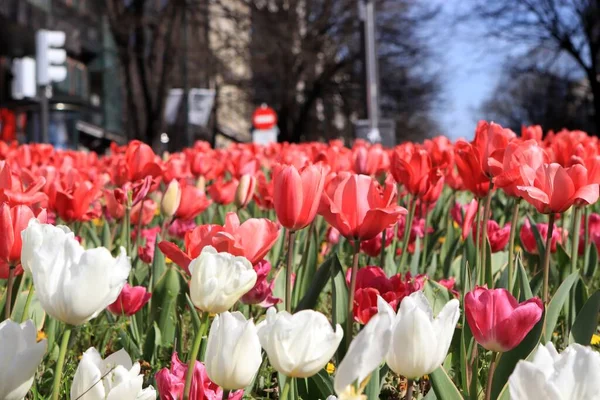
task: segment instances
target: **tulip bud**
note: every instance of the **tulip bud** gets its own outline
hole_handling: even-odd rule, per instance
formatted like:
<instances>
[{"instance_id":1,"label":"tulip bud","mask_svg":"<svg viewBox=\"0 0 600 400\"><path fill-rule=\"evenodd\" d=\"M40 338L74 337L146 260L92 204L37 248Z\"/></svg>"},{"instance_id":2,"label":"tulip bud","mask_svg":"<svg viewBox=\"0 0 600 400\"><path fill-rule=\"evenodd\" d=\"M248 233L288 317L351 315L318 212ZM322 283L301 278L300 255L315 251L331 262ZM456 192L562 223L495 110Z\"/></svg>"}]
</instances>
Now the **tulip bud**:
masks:
<instances>
[{"instance_id":1,"label":"tulip bud","mask_svg":"<svg viewBox=\"0 0 600 400\"><path fill-rule=\"evenodd\" d=\"M256 329L252 320L246 320L242 313L237 312L231 313L225 312L213 318L206 349L206 359L205 364L208 376L215 383L227 390L243 389L252 382L262 362L261 348Z\"/></svg>"},{"instance_id":2,"label":"tulip bud","mask_svg":"<svg viewBox=\"0 0 600 400\"><path fill-rule=\"evenodd\" d=\"M205 246L199 257L191 261L189 269L191 275L190 284L190 296L194 305L203 311L211 313L221 313L228 310L246 293L252 289L257 279L257 275L249 261L243 257L237 257L225 252L219 253L211 246Z\"/></svg>"},{"instance_id":3,"label":"tulip bud","mask_svg":"<svg viewBox=\"0 0 600 400\"><path fill-rule=\"evenodd\" d=\"M142 286L137 286L133 287L126 283L116 301L108 306L107 309L115 315L121 315L123 314L129 316L136 314L151 298L152 294L148 292L146 288Z\"/></svg>"},{"instance_id":4,"label":"tulip bud","mask_svg":"<svg viewBox=\"0 0 600 400\"><path fill-rule=\"evenodd\" d=\"M103 399L118 398L122 400L145 400L156 399L156 392L152 386L142 389L144 377L140 372L141 367L138 361L134 364L125 350L120 350L103 360L97 350L91 347L83 355L75 373L70 393L70 399L77 399L81 398L90 399Z\"/></svg>"},{"instance_id":5,"label":"tulip bud","mask_svg":"<svg viewBox=\"0 0 600 400\"><path fill-rule=\"evenodd\" d=\"M36 342L37 335L36 328L33 322L29 320L22 324L16 323L10 320L5 320L0 325L0 341L2 349L0 352L0 363L3 367L0 370L0 399L23 399L31 387L34 375L45 354L47 345L46 339Z\"/></svg>"},{"instance_id":6,"label":"tulip bud","mask_svg":"<svg viewBox=\"0 0 600 400\"><path fill-rule=\"evenodd\" d=\"M164 215L168 217L173 217L177 211L179 207L181 199L181 193L180 186L177 180L172 180L165 191L161 203L161 209Z\"/></svg>"},{"instance_id":7,"label":"tulip bud","mask_svg":"<svg viewBox=\"0 0 600 400\"><path fill-rule=\"evenodd\" d=\"M109 250L103 247L85 250L75 238L73 233L66 227L57 227L41 223L36 219L31 219L27 227L22 233L22 250L21 259L25 269L32 273L36 295L42 307L48 315L65 323L73 325L80 325L95 317L117 298L128 278L132 266L122 246L117 257L113 258Z\"/></svg>"},{"instance_id":8,"label":"tulip bud","mask_svg":"<svg viewBox=\"0 0 600 400\"><path fill-rule=\"evenodd\" d=\"M256 185L256 179L253 175L245 174L241 178L238 184L234 200L236 206L241 208L244 207L252 200L254 193Z\"/></svg>"},{"instance_id":9,"label":"tulip bud","mask_svg":"<svg viewBox=\"0 0 600 400\"><path fill-rule=\"evenodd\" d=\"M387 364L393 371L410 379L414 379L433 372L442 364L446 357L454 333L455 327L460 315L459 303L457 299L452 299L442 308L437 317L433 319L433 309L422 291L418 291L403 299L392 327L392 339L390 348L386 358Z\"/></svg>"},{"instance_id":10,"label":"tulip bud","mask_svg":"<svg viewBox=\"0 0 600 400\"><path fill-rule=\"evenodd\" d=\"M338 323L334 331L328 319L321 313L311 310L303 310L293 315L284 311L278 313L272 306L267 312L267 318L257 326L258 334L262 346L266 352L273 368L289 377L308 378L319 372L329 361L337 349L343 337L343 330Z\"/></svg>"}]
</instances>

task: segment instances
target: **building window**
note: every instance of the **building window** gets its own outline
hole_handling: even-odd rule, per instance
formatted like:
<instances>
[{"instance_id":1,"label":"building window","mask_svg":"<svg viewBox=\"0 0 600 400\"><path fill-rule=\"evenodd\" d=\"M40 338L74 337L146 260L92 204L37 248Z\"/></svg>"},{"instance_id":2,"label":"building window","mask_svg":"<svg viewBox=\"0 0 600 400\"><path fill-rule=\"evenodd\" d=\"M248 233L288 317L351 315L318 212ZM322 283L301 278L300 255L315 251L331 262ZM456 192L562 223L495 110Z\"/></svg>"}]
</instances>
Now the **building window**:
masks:
<instances>
[{"instance_id":1,"label":"building window","mask_svg":"<svg viewBox=\"0 0 600 400\"><path fill-rule=\"evenodd\" d=\"M89 96L89 77L88 70L85 64L71 58L67 58L67 76L65 80L57 83L55 87L60 93L81 98L87 100Z\"/></svg>"}]
</instances>

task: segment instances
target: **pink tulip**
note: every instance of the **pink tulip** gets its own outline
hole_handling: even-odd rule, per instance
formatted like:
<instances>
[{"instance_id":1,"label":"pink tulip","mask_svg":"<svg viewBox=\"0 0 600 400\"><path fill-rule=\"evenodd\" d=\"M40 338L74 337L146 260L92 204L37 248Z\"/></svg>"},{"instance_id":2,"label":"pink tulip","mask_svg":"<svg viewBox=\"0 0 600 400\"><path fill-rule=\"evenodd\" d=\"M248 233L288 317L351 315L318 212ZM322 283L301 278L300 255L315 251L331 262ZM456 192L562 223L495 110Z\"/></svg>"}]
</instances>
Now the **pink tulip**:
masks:
<instances>
[{"instance_id":1,"label":"pink tulip","mask_svg":"<svg viewBox=\"0 0 600 400\"><path fill-rule=\"evenodd\" d=\"M281 302L282 300L273 296L273 291L275 280L272 280L269 284L267 277L272 267L270 263L265 260L261 260L253 267L257 274L257 280L255 286L241 298L241 302L245 304L258 304L263 307L267 308L272 306Z\"/></svg>"},{"instance_id":2,"label":"pink tulip","mask_svg":"<svg viewBox=\"0 0 600 400\"><path fill-rule=\"evenodd\" d=\"M523 247L528 253L534 254L538 254L537 243L532 228L528 219L525 219L525 221L521 228L519 236ZM556 226L554 226L550 248L552 253L556 252L557 244L563 244L568 234L566 230ZM543 242L546 243L548 231L548 223L538 223L536 226Z\"/></svg>"},{"instance_id":3,"label":"pink tulip","mask_svg":"<svg viewBox=\"0 0 600 400\"><path fill-rule=\"evenodd\" d=\"M115 302L108 306L108 310L112 313L117 315L121 315L123 314L129 316L136 314L151 298L152 294L148 292L146 288L142 286L131 287L127 282Z\"/></svg>"},{"instance_id":4,"label":"pink tulip","mask_svg":"<svg viewBox=\"0 0 600 400\"><path fill-rule=\"evenodd\" d=\"M183 398L183 394L185 383L185 377L187 372L188 366L180 361L176 352L172 356L170 369L164 368L159 371L155 376L156 381L161 400L179 400ZM189 400L221 400L223 396L223 390L209 379L206 368L202 362L195 362ZM242 389L229 394L229 400L241 400L244 392Z\"/></svg>"},{"instance_id":5,"label":"pink tulip","mask_svg":"<svg viewBox=\"0 0 600 400\"><path fill-rule=\"evenodd\" d=\"M519 304L512 294L505 289L489 289L479 286L465 295L465 313L470 328L476 341L488 350L499 352L510 351L520 343L541 318L544 308L541 300L537 297L525 301Z\"/></svg>"}]
</instances>

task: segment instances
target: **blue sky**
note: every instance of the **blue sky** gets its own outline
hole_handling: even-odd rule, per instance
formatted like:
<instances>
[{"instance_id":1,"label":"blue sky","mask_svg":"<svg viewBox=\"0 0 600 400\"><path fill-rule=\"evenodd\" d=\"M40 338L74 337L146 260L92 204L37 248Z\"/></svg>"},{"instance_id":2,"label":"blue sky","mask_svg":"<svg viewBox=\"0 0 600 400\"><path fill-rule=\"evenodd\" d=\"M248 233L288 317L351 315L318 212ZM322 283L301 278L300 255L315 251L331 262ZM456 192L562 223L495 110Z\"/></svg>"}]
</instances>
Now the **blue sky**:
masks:
<instances>
[{"instance_id":1,"label":"blue sky","mask_svg":"<svg viewBox=\"0 0 600 400\"><path fill-rule=\"evenodd\" d=\"M443 91L443 101L440 109L436 114L443 133L453 139L463 138L472 139L477 121L482 117L478 110L483 101L488 97L496 85L502 69L502 64L507 55L490 46L489 39L482 37L483 27L478 26L472 20L452 27L453 16L465 2L449 0L436 0L436 3L443 4L442 13L439 18L440 33L435 37L436 60L432 63L432 67L440 71Z\"/></svg>"}]
</instances>

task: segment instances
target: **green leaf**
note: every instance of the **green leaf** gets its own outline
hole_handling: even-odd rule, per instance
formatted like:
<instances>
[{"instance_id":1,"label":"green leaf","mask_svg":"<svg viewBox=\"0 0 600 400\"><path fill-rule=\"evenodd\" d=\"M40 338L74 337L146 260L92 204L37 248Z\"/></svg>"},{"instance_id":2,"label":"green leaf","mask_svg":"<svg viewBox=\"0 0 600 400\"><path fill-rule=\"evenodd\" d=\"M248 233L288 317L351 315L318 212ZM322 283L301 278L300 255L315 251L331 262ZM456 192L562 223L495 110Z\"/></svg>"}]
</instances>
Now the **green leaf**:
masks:
<instances>
[{"instance_id":1,"label":"green leaf","mask_svg":"<svg viewBox=\"0 0 600 400\"><path fill-rule=\"evenodd\" d=\"M540 233L538 229L537 230L537 226L533 220L529 215L528 218L530 223L531 229L535 238L537 246L538 254L541 255L545 254L545 245Z\"/></svg>"},{"instance_id":2,"label":"green leaf","mask_svg":"<svg viewBox=\"0 0 600 400\"><path fill-rule=\"evenodd\" d=\"M334 390L332 377L323 369L316 374L304 380L298 380L298 393L302 399L321 399L325 400L329 396L335 394Z\"/></svg>"},{"instance_id":3,"label":"green leaf","mask_svg":"<svg viewBox=\"0 0 600 400\"><path fill-rule=\"evenodd\" d=\"M436 395L437 399L442 400L463 400L463 397L458 389L454 384L443 367L441 366L429 375L430 377L432 388Z\"/></svg>"},{"instance_id":4,"label":"green leaf","mask_svg":"<svg viewBox=\"0 0 600 400\"><path fill-rule=\"evenodd\" d=\"M569 340L571 344L574 342L585 346L589 345L592 337L596 331L598 324L598 316L600 312L600 291L596 291L586 302L577 316L572 327Z\"/></svg>"},{"instance_id":5,"label":"green leaf","mask_svg":"<svg viewBox=\"0 0 600 400\"><path fill-rule=\"evenodd\" d=\"M285 300L286 272L286 267L282 267L276 272L273 278L274 282L273 291L273 296L280 299ZM275 305L278 311L285 309L284 301L283 301Z\"/></svg>"},{"instance_id":6,"label":"green leaf","mask_svg":"<svg viewBox=\"0 0 600 400\"><path fill-rule=\"evenodd\" d=\"M181 301L185 302L185 294L188 290L184 280L175 268L168 268L157 283L152 297L151 312L151 317L152 321L157 323L162 337L162 345L167 346L172 345L175 337L175 333L178 319L177 318L179 305Z\"/></svg>"},{"instance_id":7,"label":"green leaf","mask_svg":"<svg viewBox=\"0 0 600 400\"><path fill-rule=\"evenodd\" d=\"M292 297L293 297L292 304L293 307L297 305L301 297L304 296L313 282L317 264L318 250L318 239L316 235L312 233L312 227L306 233L306 240L299 269L297 273L296 283L294 285Z\"/></svg>"},{"instance_id":8,"label":"green leaf","mask_svg":"<svg viewBox=\"0 0 600 400\"><path fill-rule=\"evenodd\" d=\"M313 279L304 296L300 301L295 310L296 312L301 310L310 309L315 309L321 293L325 287L332 272L332 267L335 263L339 264L339 259L335 253L334 255L330 257L321 264L314 275Z\"/></svg>"},{"instance_id":9,"label":"green leaf","mask_svg":"<svg viewBox=\"0 0 600 400\"><path fill-rule=\"evenodd\" d=\"M391 244L386 252L384 270L386 274L386 276L390 277L396 274L397 269L397 265L396 264L393 250Z\"/></svg>"},{"instance_id":10,"label":"green leaf","mask_svg":"<svg viewBox=\"0 0 600 400\"><path fill-rule=\"evenodd\" d=\"M158 349L161 345L162 340L161 336L160 329L156 323L153 323L146 335L145 340L143 347L143 358L151 363L153 363L158 352Z\"/></svg>"},{"instance_id":11,"label":"green leaf","mask_svg":"<svg viewBox=\"0 0 600 400\"><path fill-rule=\"evenodd\" d=\"M561 311L566 301L569 297L570 290L579 277L579 271L575 271L565 279L558 289L548 305L546 318L546 322L544 342L550 341L559 317Z\"/></svg>"},{"instance_id":12,"label":"green leaf","mask_svg":"<svg viewBox=\"0 0 600 400\"><path fill-rule=\"evenodd\" d=\"M421 238L417 236L415 242L415 250L413 254L412 255L410 265L410 271L412 275L412 276L416 276L419 272L419 264L421 252Z\"/></svg>"},{"instance_id":13,"label":"green leaf","mask_svg":"<svg viewBox=\"0 0 600 400\"><path fill-rule=\"evenodd\" d=\"M519 345L512 350L502 354L499 360L493 377L492 388L492 399L496 399L505 387L508 386L508 379L519 361L527 358L537 347L541 339L543 327L546 322L546 315L544 312L540 319Z\"/></svg>"},{"instance_id":14,"label":"green leaf","mask_svg":"<svg viewBox=\"0 0 600 400\"><path fill-rule=\"evenodd\" d=\"M155 290L158 281L162 276L166 269L166 264L164 255L158 246L158 244L161 240L160 235L157 235L152 266L152 273L151 277L152 283L149 288L151 292Z\"/></svg>"},{"instance_id":15,"label":"green leaf","mask_svg":"<svg viewBox=\"0 0 600 400\"><path fill-rule=\"evenodd\" d=\"M390 368L385 363L374 370L371 375L368 383L365 389L364 393L367 397L367 399L379 399L380 393L387 374Z\"/></svg>"},{"instance_id":16,"label":"green leaf","mask_svg":"<svg viewBox=\"0 0 600 400\"><path fill-rule=\"evenodd\" d=\"M346 283L345 274L337 257L337 255L334 255L334 259L338 261L332 264L331 272L332 284L332 319L333 325L340 324L344 329L344 337L338 348L337 355L337 360L342 360L349 343L352 337L352 332L346 332L347 318L353 318L353 316L348 314L349 289Z\"/></svg>"},{"instance_id":17,"label":"green leaf","mask_svg":"<svg viewBox=\"0 0 600 400\"><path fill-rule=\"evenodd\" d=\"M112 237L109 225L105 218L104 220L103 218L102 233L102 246L108 248L106 249L112 250Z\"/></svg>"},{"instance_id":18,"label":"green leaf","mask_svg":"<svg viewBox=\"0 0 600 400\"><path fill-rule=\"evenodd\" d=\"M27 317L24 319L32 319L38 330L41 330L44 324L46 318L46 314L39 301L33 288L22 292L19 292L13 305L11 319L18 322L23 321L23 315L29 293L29 290L33 290L32 299L31 297Z\"/></svg>"},{"instance_id":19,"label":"green leaf","mask_svg":"<svg viewBox=\"0 0 600 400\"><path fill-rule=\"evenodd\" d=\"M449 302L452 297L448 289L445 287L434 281L427 279L424 285L423 291L429 302L433 310L434 315L436 315L440 312L447 302Z\"/></svg>"},{"instance_id":20,"label":"green leaf","mask_svg":"<svg viewBox=\"0 0 600 400\"><path fill-rule=\"evenodd\" d=\"M450 274L450 270L453 262L456 258L456 254L460 246L460 240L456 239L450 248L445 258L440 254L444 261L443 262L443 276L447 278Z\"/></svg>"},{"instance_id":21,"label":"green leaf","mask_svg":"<svg viewBox=\"0 0 600 400\"><path fill-rule=\"evenodd\" d=\"M88 236L93 245L93 247L100 247L102 244L99 237L98 237L95 226L91 222L85 224L86 229L88 233Z\"/></svg>"},{"instance_id":22,"label":"green leaf","mask_svg":"<svg viewBox=\"0 0 600 400\"><path fill-rule=\"evenodd\" d=\"M516 267L518 275L519 283L521 291L521 300L527 300L533 297L531 288L527 273L523 265L520 255L516 259Z\"/></svg>"},{"instance_id":23,"label":"green leaf","mask_svg":"<svg viewBox=\"0 0 600 400\"><path fill-rule=\"evenodd\" d=\"M192 321L194 328L194 332L199 332L201 327L201 321L199 317L197 312L195 311L195 307L191 299L187 293L186 292L185 297L187 305L191 311Z\"/></svg>"},{"instance_id":24,"label":"green leaf","mask_svg":"<svg viewBox=\"0 0 600 400\"><path fill-rule=\"evenodd\" d=\"M585 271L585 275L588 279L594 276L597 269L598 263L598 250L596 246L595 245L591 245L589 249L589 258L588 263L585 267L584 265Z\"/></svg>"}]
</instances>

